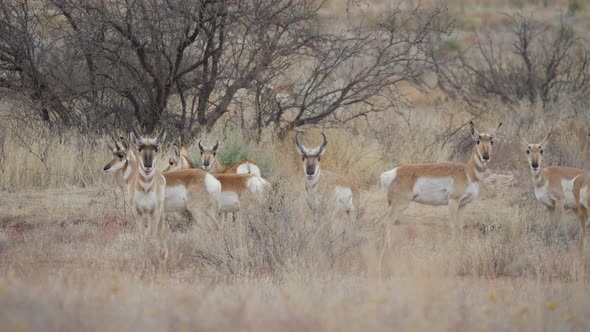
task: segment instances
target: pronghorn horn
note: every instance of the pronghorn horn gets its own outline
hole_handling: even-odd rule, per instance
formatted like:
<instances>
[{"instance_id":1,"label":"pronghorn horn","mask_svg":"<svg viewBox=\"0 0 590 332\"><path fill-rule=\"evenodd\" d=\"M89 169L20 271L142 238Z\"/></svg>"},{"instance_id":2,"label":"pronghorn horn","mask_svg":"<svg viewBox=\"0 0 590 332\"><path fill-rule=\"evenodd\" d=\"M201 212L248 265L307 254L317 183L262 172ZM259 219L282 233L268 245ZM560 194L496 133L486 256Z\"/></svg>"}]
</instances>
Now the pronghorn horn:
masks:
<instances>
[{"instance_id":1,"label":"pronghorn horn","mask_svg":"<svg viewBox=\"0 0 590 332\"><path fill-rule=\"evenodd\" d=\"M502 122L500 122L495 130L492 135L493 136L495 136L498 132L501 126L502 126Z\"/></svg>"},{"instance_id":2,"label":"pronghorn horn","mask_svg":"<svg viewBox=\"0 0 590 332\"><path fill-rule=\"evenodd\" d=\"M141 144L143 140L142 136L140 135L137 126L138 128L138 121L136 120L135 119L131 126L132 134L136 144L141 145Z\"/></svg>"},{"instance_id":3,"label":"pronghorn horn","mask_svg":"<svg viewBox=\"0 0 590 332\"><path fill-rule=\"evenodd\" d=\"M480 133L479 132L476 128L473 122L474 121L470 121L471 133L473 137L477 139L476 137L479 137Z\"/></svg>"},{"instance_id":4,"label":"pronghorn horn","mask_svg":"<svg viewBox=\"0 0 590 332\"><path fill-rule=\"evenodd\" d=\"M156 138L156 142L155 140L156 145L160 145L162 144L166 137L166 130L164 126Z\"/></svg>"},{"instance_id":5,"label":"pronghorn horn","mask_svg":"<svg viewBox=\"0 0 590 332\"><path fill-rule=\"evenodd\" d=\"M322 132L321 134L323 138L323 141L320 147L319 153L320 155L324 153L325 148L327 144L327 140L326 135Z\"/></svg>"},{"instance_id":6,"label":"pronghorn horn","mask_svg":"<svg viewBox=\"0 0 590 332\"><path fill-rule=\"evenodd\" d=\"M122 149L121 148L119 144L119 143L114 136L111 136L112 141L115 143L115 148L118 150Z\"/></svg>"},{"instance_id":7,"label":"pronghorn horn","mask_svg":"<svg viewBox=\"0 0 590 332\"><path fill-rule=\"evenodd\" d=\"M305 147L301 144L299 140L299 135L302 133L299 131L297 131L295 138L295 142L297 147L302 155L305 155Z\"/></svg>"},{"instance_id":8,"label":"pronghorn horn","mask_svg":"<svg viewBox=\"0 0 590 332\"><path fill-rule=\"evenodd\" d=\"M129 147L129 146L128 142L126 138L122 136L119 137L119 138L125 149L128 149Z\"/></svg>"},{"instance_id":9,"label":"pronghorn horn","mask_svg":"<svg viewBox=\"0 0 590 332\"><path fill-rule=\"evenodd\" d=\"M202 144L201 145L201 141L198 141L198 146L201 152L205 151L204 150L204 148Z\"/></svg>"},{"instance_id":10,"label":"pronghorn horn","mask_svg":"<svg viewBox=\"0 0 590 332\"><path fill-rule=\"evenodd\" d=\"M218 149L220 142L218 141L216 141L216 143L213 148L213 151L216 151Z\"/></svg>"},{"instance_id":11,"label":"pronghorn horn","mask_svg":"<svg viewBox=\"0 0 590 332\"><path fill-rule=\"evenodd\" d=\"M544 145L548 142L547 141L552 134L551 132L547 134L543 139L540 144L542 146L546 146Z\"/></svg>"}]
</instances>

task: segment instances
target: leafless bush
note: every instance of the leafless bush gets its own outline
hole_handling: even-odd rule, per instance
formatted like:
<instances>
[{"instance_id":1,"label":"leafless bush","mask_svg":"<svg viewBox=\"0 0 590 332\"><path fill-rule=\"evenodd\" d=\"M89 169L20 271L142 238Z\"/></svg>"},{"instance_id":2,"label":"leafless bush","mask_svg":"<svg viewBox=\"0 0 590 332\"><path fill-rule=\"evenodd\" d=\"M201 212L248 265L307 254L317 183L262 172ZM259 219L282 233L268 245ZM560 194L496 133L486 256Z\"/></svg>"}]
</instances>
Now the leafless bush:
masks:
<instances>
[{"instance_id":1,"label":"leafless bush","mask_svg":"<svg viewBox=\"0 0 590 332\"><path fill-rule=\"evenodd\" d=\"M461 99L472 107L472 112L476 115L488 110L499 101L515 109L523 100L532 106L538 105L545 111L561 109L569 103L579 107L587 105L590 86L590 51L586 46L587 40L575 36L575 30L563 20L555 30L533 19L518 14L510 17L512 21L512 28L509 32L509 40L505 41L490 35L481 38L475 47L458 52L455 58L440 65L437 70L440 86L448 95Z\"/></svg>"}]
</instances>

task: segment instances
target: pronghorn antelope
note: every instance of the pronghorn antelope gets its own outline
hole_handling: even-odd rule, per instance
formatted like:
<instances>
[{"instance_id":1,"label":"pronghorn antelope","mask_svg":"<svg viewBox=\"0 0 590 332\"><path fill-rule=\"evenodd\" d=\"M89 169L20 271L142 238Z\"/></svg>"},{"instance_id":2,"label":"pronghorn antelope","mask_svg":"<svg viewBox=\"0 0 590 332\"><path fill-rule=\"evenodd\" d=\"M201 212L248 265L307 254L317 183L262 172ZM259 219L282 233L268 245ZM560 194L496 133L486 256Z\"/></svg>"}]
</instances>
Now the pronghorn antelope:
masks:
<instances>
[{"instance_id":1,"label":"pronghorn antelope","mask_svg":"<svg viewBox=\"0 0 590 332\"><path fill-rule=\"evenodd\" d=\"M492 153L493 138L501 127L501 122L492 134L480 133L471 122L471 134L476 143L474 147L470 158L466 164L458 163L424 164L402 165L381 174L381 186L387 194L389 207L379 220L389 216L391 222L395 222L412 201L423 204L435 206L448 205L450 210L450 219L461 228L464 206L476 199L479 193L479 182L483 177Z\"/></svg>"},{"instance_id":2,"label":"pronghorn antelope","mask_svg":"<svg viewBox=\"0 0 590 332\"><path fill-rule=\"evenodd\" d=\"M166 132L163 128L155 138L146 138L139 134L135 124L132 127L132 137L138 152L138 161L139 165L133 187L134 192L133 197L133 210L142 222L142 231L147 224L148 232L151 230L156 236L161 233L164 220L164 216L166 184L166 180L156 167L158 151L166 136Z\"/></svg>"},{"instance_id":3,"label":"pronghorn antelope","mask_svg":"<svg viewBox=\"0 0 590 332\"><path fill-rule=\"evenodd\" d=\"M320 165L321 158L326 150L327 141L326 136L322 133L323 142L320 146L312 149L307 148L299 142L299 131L295 137L295 142L303 161L303 169L305 178L306 188L305 198L309 206L312 210L317 210L323 203L334 204L335 211L343 211L355 218L359 210L360 191L355 183L348 179L327 170L321 170Z\"/></svg>"},{"instance_id":4,"label":"pronghorn antelope","mask_svg":"<svg viewBox=\"0 0 590 332\"><path fill-rule=\"evenodd\" d=\"M248 200L253 198L260 199L263 194L268 191L270 184L264 179L253 174L212 174L221 184L221 192L218 207L220 213L232 213L234 217L241 207L240 201L244 199ZM185 169L191 169L193 164L190 162L178 162L178 160L182 160L183 154L182 150L175 149L173 157L171 157L169 165L163 173Z\"/></svg>"},{"instance_id":5,"label":"pronghorn antelope","mask_svg":"<svg viewBox=\"0 0 590 332\"><path fill-rule=\"evenodd\" d=\"M188 153L183 145L182 147L181 145L180 150L176 144L173 147L173 155L169 159L168 166L162 171L164 172L180 170L185 169L189 169L193 168L193 164L189 157Z\"/></svg>"},{"instance_id":6,"label":"pronghorn antelope","mask_svg":"<svg viewBox=\"0 0 590 332\"><path fill-rule=\"evenodd\" d=\"M245 159L227 166L222 165L216 157L220 142L218 142L212 147L204 147L199 140L198 144L201 155L202 169L213 174L251 174L261 177L260 169L254 161Z\"/></svg>"},{"instance_id":7,"label":"pronghorn antelope","mask_svg":"<svg viewBox=\"0 0 590 332\"><path fill-rule=\"evenodd\" d=\"M216 222L213 212L216 208L217 203L221 188L220 182L212 175L199 169L187 169L163 174L166 181L165 202L165 212L180 212L188 210L191 214L197 220L204 215L212 219ZM126 184L129 204L133 205L135 192L134 187L136 177L139 173L138 167L138 162L125 139L123 137L118 141L113 138L115 142L115 147L110 147L113 154L113 159L104 166L104 171L109 173L116 172L121 173Z\"/></svg>"},{"instance_id":8,"label":"pronghorn antelope","mask_svg":"<svg viewBox=\"0 0 590 332\"><path fill-rule=\"evenodd\" d=\"M535 195L538 201L547 207L550 217L552 227L556 227L559 222L564 209L576 209L579 197L582 186L583 182L577 179L587 171L574 168L553 166L547 167L542 167L543 154L547 141L551 134L549 134L538 144L529 144L525 139L521 138L526 147L526 152L528 163L531 169ZM579 188L574 189L575 185Z\"/></svg>"}]
</instances>

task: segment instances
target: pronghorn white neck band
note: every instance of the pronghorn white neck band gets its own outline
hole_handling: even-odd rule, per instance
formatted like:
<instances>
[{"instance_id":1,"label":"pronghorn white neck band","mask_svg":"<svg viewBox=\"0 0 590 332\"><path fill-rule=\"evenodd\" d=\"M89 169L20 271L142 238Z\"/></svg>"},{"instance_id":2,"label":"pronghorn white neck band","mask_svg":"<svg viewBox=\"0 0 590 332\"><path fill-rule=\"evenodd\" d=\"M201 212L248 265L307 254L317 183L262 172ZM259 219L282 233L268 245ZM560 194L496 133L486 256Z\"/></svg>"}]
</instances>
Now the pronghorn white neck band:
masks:
<instances>
[{"instance_id":1,"label":"pronghorn white neck band","mask_svg":"<svg viewBox=\"0 0 590 332\"><path fill-rule=\"evenodd\" d=\"M154 173L154 169L152 169L146 173L146 172L143 167L143 164L142 167L139 168L140 173L144 178L148 179L152 178L155 172Z\"/></svg>"}]
</instances>

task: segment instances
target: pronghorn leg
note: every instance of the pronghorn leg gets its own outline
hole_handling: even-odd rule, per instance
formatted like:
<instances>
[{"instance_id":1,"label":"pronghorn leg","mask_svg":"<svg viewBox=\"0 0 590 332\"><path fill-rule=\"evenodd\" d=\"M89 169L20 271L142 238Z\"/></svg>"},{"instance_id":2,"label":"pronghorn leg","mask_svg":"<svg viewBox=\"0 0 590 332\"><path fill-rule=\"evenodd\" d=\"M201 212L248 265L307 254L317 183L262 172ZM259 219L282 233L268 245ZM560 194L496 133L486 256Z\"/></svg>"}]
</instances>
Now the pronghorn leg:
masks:
<instances>
[{"instance_id":1,"label":"pronghorn leg","mask_svg":"<svg viewBox=\"0 0 590 332\"><path fill-rule=\"evenodd\" d=\"M554 216L553 220L551 221L551 225L552 231L556 231L559 227L562 214L563 213L564 205L563 201L556 201L555 203Z\"/></svg>"},{"instance_id":2,"label":"pronghorn leg","mask_svg":"<svg viewBox=\"0 0 590 332\"><path fill-rule=\"evenodd\" d=\"M579 245L581 251L584 247L584 243L586 235L586 222L588 218L588 212L586 208L580 204L578 204L577 210L578 214L578 218L580 223L581 228L580 233L580 241Z\"/></svg>"},{"instance_id":3,"label":"pronghorn leg","mask_svg":"<svg viewBox=\"0 0 590 332\"><path fill-rule=\"evenodd\" d=\"M454 199L450 199L448 204L449 208L449 220L452 225L451 224L452 227L462 229L462 225L460 224L459 223L459 213L460 205L458 200Z\"/></svg>"},{"instance_id":4,"label":"pronghorn leg","mask_svg":"<svg viewBox=\"0 0 590 332\"><path fill-rule=\"evenodd\" d=\"M465 206L468 204L460 204L457 211L457 222L459 226L462 229L465 225L463 215L464 217L464 212Z\"/></svg>"}]
</instances>

